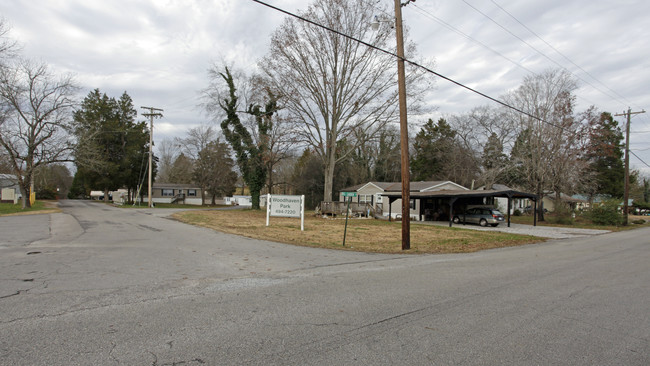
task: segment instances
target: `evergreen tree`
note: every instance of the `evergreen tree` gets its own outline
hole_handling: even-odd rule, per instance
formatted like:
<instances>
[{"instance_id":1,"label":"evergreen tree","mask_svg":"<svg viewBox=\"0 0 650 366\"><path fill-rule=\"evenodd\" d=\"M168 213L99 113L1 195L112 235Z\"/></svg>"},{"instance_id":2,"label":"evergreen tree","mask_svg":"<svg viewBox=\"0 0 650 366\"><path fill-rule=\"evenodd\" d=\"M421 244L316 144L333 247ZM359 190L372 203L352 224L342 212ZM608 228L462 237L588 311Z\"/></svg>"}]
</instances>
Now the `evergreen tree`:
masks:
<instances>
[{"instance_id":1,"label":"evergreen tree","mask_svg":"<svg viewBox=\"0 0 650 366\"><path fill-rule=\"evenodd\" d=\"M618 124L609 112L602 112L600 117L593 125L590 131L590 138L587 153L587 157L590 163L590 169L596 173L596 192L618 198L622 197L624 192L624 184L625 174L623 160L623 134Z\"/></svg>"},{"instance_id":2,"label":"evergreen tree","mask_svg":"<svg viewBox=\"0 0 650 366\"><path fill-rule=\"evenodd\" d=\"M125 91L118 101L104 94L100 93L99 89L94 89L83 101L80 109L74 113L74 132L78 141L75 153L77 173L83 175L85 188L100 189L105 192L104 199L108 200L108 191L120 188L127 188L135 190L140 180L144 158L148 152L149 132L145 122L136 122L137 113L130 97Z\"/></svg>"},{"instance_id":3,"label":"evergreen tree","mask_svg":"<svg viewBox=\"0 0 650 366\"><path fill-rule=\"evenodd\" d=\"M446 121L441 117L436 125L431 118L421 129L416 136L414 142L414 153L411 162L412 179L416 181L440 178L446 168L445 164L451 154L453 154L454 140L456 133Z\"/></svg>"}]
</instances>

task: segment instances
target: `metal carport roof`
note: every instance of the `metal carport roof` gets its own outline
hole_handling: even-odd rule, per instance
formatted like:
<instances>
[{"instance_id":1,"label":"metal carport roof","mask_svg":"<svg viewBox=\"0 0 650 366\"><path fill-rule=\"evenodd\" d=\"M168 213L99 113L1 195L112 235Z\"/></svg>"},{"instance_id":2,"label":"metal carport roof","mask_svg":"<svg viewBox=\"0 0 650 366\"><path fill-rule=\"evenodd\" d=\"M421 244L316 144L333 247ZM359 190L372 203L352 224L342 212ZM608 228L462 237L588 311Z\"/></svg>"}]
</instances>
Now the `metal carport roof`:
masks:
<instances>
[{"instance_id":1,"label":"metal carport roof","mask_svg":"<svg viewBox=\"0 0 650 366\"><path fill-rule=\"evenodd\" d=\"M499 197L508 198L508 207L510 207L510 200L513 198L526 198L530 199L535 203L534 214L534 224L536 227L537 211L537 202L538 196L534 194L513 190L443 190L439 191L419 192L410 192L410 197L413 199L432 198L450 198L450 217L449 226L452 227L453 211L453 205L457 199L465 197ZM401 192L386 192L381 194L389 199L389 205L397 199L401 199L402 195ZM508 226L510 226L510 213L508 209Z\"/></svg>"}]
</instances>

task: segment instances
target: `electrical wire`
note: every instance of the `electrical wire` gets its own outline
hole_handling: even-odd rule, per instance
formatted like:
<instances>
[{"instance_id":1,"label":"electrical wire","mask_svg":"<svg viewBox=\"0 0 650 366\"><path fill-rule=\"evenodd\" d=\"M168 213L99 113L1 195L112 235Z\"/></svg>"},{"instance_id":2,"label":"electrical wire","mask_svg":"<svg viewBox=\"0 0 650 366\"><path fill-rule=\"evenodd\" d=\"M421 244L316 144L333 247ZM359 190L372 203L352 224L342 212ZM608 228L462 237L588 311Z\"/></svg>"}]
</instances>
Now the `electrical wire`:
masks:
<instances>
[{"instance_id":1,"label":"electrical wire","mask_svg":"<svg viewBox=\"0 0 650 366\"><path fill-rule=\"evenodd\" d=\"M465 4L495 24L509 34L523 43L543 57L557 66L566 71L572 74L572 75L600 92L613 99L616 99L623 104L627 104L615 96L609 94L598 88L586 80L575 74L559 63L538 49L522 38L518 36L511 31L483 12L474 6L469 3L465 0L462 0Z\"/></svg>"},{"instance_id":2,"label":"electrical wire","mask_svg":"<svg viewBox=\"0 0 650 366\"><path fill-rule=\"evenodd\" d=\"M631 150L627 150L641 162L648 167L650 167L650 165L643 160L638 156Z\"/></svg>"},{"instance_id":3,"label":"electrical wire","mask_svg":"<svg viewBox=\"0 0 650 366\"><path fill-rule=\"evenodd\" d=\"M581 67L572 60L557 49L545 40L522 22L512 14L505 9L494 0L490 1L502 11L509 16L528 31L561 56L566 60L590 77L618 97L613 99L618 99L619 102L626 101L626 98L621 95L611 88L606 85L590 73ZM621 103L624 104L630 104L629 102L627 103ZM606 95L606 93L602 93Z\"/></svg>"},{"instance_id":4,"label":"electrical wire","mask_svg":"<svg viewBox=\"0 0 650 366\"><path fill-rule=\"evenodd\" d=\"M369 47L383 53L402 60L406 63L419 68L436 76L492 101L512 110L513 110L540 122L557 128L570 133L574 135L574 132L568 130L563 127L531 114L498 99L481 92L452 79L416 62L400 56L390 51L381 48L359 39L313 21L298 15L259 0L252 0L252 1L305 22L326 30Z\"/></svg>"},{"instance_id":5,"label":"electrical wire","mask_svg":"<svg viewBox=\"0 0 650 366\"><path fill-rule=\"evenodd\" d=\"M416 5L413 6L423 15L430 18L435 21L441 24L450 30L481 46L487 50L499 56L508 61L514 65L528 72L533 75L538 75L538 74L516 61L515 61L499 52L488 46L484 43L470 36L441 19L432 14L428 11ZM595 105L594 102L587 99L582 96L578 96L579 99L584 100L587 104L591 105ZM565 70L571 74L575 76L573 73L560 65L556 63L559 67Z\"/></svg>"}]
</instances>

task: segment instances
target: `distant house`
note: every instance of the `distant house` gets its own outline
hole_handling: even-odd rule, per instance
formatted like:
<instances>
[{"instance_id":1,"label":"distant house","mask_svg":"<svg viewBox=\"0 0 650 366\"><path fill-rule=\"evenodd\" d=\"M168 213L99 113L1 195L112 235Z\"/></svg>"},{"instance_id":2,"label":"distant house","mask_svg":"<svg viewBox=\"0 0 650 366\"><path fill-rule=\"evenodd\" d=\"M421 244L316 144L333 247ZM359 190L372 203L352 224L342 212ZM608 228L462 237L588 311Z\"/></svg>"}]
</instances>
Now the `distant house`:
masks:
<instances>
[{"instance_id":1,"label":"distant house","mask_svg":"<svg viewBox=\"0 0 650 366\"><path fill-rule=\"evenodd\" d=\"M532 201L528 198L522 198L518 199L513 199L511 203L510 214L512 214L517 210L520 212L525 212L528 208L532 207ZM495 197L494 200L495 201L494 206L499 209L502 213L507 214L508 198L504 197ZM493 184L489 189L495 190L506 191L512 190L512 188L502 184ZM477 188L479 190L486 190L489 188L485 186Z\"/></svg>"},{"instance_id":2,"label":"distant house","mask_svg":"<svg viewBox=\"0 0 650 366\"><path fill-rule=\"evenodd\" d=\"M5 203L11 203L16 204L22 197L19 185L17 176L9 174L0 174L0 202Z\"/></svg>"},{"instance_id":3,"label":"distant house","mask_svg":"<svg viewBox=\"0 0 650 366\"><path fill-rule=\"evenodd\" d=\"M245 195L234 195L231 197L224 197L223 201L225 205L232 205L246 207L252 207L252 197ZM260 195L260 207L266 207L266 199L267 199L266 195Z\"/></svg>"},{"instance_id":4,"label":"distant house","mask_svg":"<svg viewBox=\"0 0 650 366\"><path fill-rule=\"evenodd\" d=\"M191 184L156 183L152 184L152 199L153 203L175 203L195 205L202 205L202 192L201 188ZM148 198L145 191L145 202Z\"/></svg>"}]
</instances>

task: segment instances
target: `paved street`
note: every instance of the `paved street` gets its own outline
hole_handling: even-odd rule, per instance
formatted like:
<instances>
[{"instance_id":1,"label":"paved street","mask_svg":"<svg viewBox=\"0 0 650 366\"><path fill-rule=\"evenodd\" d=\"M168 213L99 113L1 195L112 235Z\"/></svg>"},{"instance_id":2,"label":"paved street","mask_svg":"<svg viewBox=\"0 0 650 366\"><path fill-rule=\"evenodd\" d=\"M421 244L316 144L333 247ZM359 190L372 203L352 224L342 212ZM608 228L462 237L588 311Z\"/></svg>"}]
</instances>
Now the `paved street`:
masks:
<instances>
[{"instance_id":1,"label":"paved street","mask_svg":"<svg viewBox=\"0 0 650 366\"><path fill-rule=\"evenodd\" d=\"M306 248L231 236L169 220L170 209L122 209L91 202L61 201L62 214L0 217L0 365L479 365L650 365L650 229L549 241L545 243L459 255L380 255Z\"/></svg>"}]
</instances>

